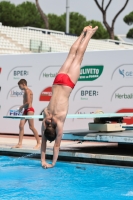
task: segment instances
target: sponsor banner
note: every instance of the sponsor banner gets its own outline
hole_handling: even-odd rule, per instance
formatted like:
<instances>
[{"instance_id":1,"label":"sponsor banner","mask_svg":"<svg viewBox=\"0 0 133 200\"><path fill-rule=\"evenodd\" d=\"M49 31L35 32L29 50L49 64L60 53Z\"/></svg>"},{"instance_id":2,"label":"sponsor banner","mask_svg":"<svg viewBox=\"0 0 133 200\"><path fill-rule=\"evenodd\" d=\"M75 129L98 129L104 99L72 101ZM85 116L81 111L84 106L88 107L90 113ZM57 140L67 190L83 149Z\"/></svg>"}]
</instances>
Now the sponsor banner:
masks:
<instances>
[{"instance_id":1,"label":"sponsor banner","mask_svg":"<svg viewBox=\"0 0 133 200\"><path fill-rule=\"evenodd\" d=\"M77 90L73 96L73 101L79 100L84 101L93 100L97 100L97 99L102 93L102 86L84 86L82 87L77 89Z\"/></svg>"},{"instance_id":2,"label":"sponsor banner","mask_svg":"<svg viewBox=\"0 0 133 200\"><path fill-rule=\"evenodd\" d=\"M127 80L125 81L130 80L132 80L133 82L133 64L123 64L125 65L121 65L116 68L113 72L111 78L112 79L119 80L117 79L122 80Z\"/></svg>"},{"instance_id":3,"label":"sponsor banner","mask_svg":"<svg viewBox=\"0 0 133 200\"><path fill-rule=\"evenodd\" d=\"M7 95L7 99L11 97L21 97L22 98L24 94L24 91L20 90L18 86L14 86L16 87L11 88Z\"/></svg>"},{"instance_id":4,"label":"sponsor banner","mask_svg":"<svg viewBox=\"0 0 133 200\"><path fill-rule=\"evenodd\" d=\"M98 110L102 110L105 112L119 112L123 107L127 113L127 109L133 107L133 98L132 65L133 61L132 59L133 51L122 50L124 51L92 51L86 52L82 63L79 80L78 81L70 96L68 114L85 114L95 112ZM15 110L22 105L23 93L18 87L17 82L21 79L27 79L28 85L32 85L33 97L33 106L35 109L35 115L41 114L43 108L47 107L52 95L52 84L55 77L66 58L68 54L66 53L43 53L45 54L9 55L0 56L2 69L0 77L0 86L2 89L0 93L0 119L1 123L0 130L1 133L17 133L18 135L19 120L2 119L4 115L10 115L10 110ZM64 130L75 130L88 129L88 122L94 121L91 119L66 119L64 127ZM38 133L41 134L41 123L37 118L34 121ZM25 134L32 134L27 123L25 124ZM124 64L126 59L129 64Z\"/></svg>"},{"instance_id":5,"label":"sponsor banner","mask_svg":"<svg viewBox=\"0 0 133 200\"><path fill-rule=\"evenodd\" d=\"M80 71L80 75L78 81L93 81L99 78L101 75L103 71L104 66L100 65L98 66L85 66L81 67Z\"/></svg>"},{"instance_id":6,"label":"sponsor banner","mask_svg":"<svg viewBox=\"0 0 133 200\"><path fill-rule=\"evenodd\" d=\"M122 102L127 103L129 103L127 102L133 101L133 86L123 86L119 88L114 91L111 97L111 101L120 102L124 101Z\"/></svg>"},{"instance_id":7,"label":"sponsor banner","mask_svg":"<svg viewBox=\"0 0 133 200\"><path fill-rule=\"evenodd\" d=\"M2 71L2 70L1 66L0 69L0 75Z\"/></svg>"},{"instance_id":8,"label":"sponsor banner","mask_svg":"<svg viewBox=\"0 0 133 200\"><path fill-rule=\"evenodd\" d=\"M19 90L21 89L17 86L13 87L12 87L7 94L7 99L10 98L14 97L18 98L19 97L23 98L24 92L23 90ZM31 86L27 86L30 88L31 88Z\"/></svg>"},{"instance_id":9,"label":"sponsor banner","mask_svg":"<svg viewBox=\"0 0 133 200\"><path fill-rule=\"evenodd\" d=\"M8 111L7 110L7 115L10 115L8 116L12 115L19 116L17 115L22 115L22 112L19 114L18 110L21 105L13 105L15 106L10 107Z\"/></svg>"},{"instance_id":10,"label":"sponsor banner","mask_svg":"<svg viewBox=\"0 0 133 200\"><path fill-rule=\"evenodd\" d=\"M50 101L52 94L52 87L48 87L44 89L41 93L39 99L39 101Z\"/></svg>"},{"instance_id":11,"label":"sponsor banner","mask_svg":"<svg viewBox=\"0 0 133 200\"><path fill-rule=\"evenodd\" d=\"M133 108L124 108L119 110L115 113L133 113ZM133 124L133 117L125 117L123 121L123 123L129 124Z\"/></svg>"},{"instance_id":12,"label":"sponsor banner","mask_svg":"<svg viewBox=\"0 0 133 200\"><path fill-rule=\"evenodd\" d=\"M28 79L31 74L32 76L32 67L30 66L23 66L19 67L16 67L11 70L10 71L7 76L7 80L15 80L19 81L21 79Z\"/></svg>"},{"instance_id":13,"label":"sponsor banner","mask_svg":"<svg viewBox=\"0 0 133 200\"><path fill-rule=\"evenodd\" d=\"M24 113L23 112L19 112L18 108L17 110L10 110L10 114L8 115L13 116L20 116Z\"/></svg>"},{"instance_id":14,"label":"sponsor banner","mask_svg":"<svg viewBox=\"0 0 133 200\"><path fill-rule=\"evenodd\" d=\"M54 65L52 66L47 66L44 68L43 69L40 74L39 76L39 80L44 80L42 81L46 80L46 82L49 78L51 80L52 79L53 80L56 76L58 72L61 67L60 65Z\"/></svg>"},{"instance_id":15,"label":"sponsor banner","mask_svg":"<svg viewBox=\"0 0 133 200\"><path fill-rule=\"evenodd\" d=\"M10 97L21 97L25 94L24 93L23 91L11 90Z\"/></svg>"}]
</instances>

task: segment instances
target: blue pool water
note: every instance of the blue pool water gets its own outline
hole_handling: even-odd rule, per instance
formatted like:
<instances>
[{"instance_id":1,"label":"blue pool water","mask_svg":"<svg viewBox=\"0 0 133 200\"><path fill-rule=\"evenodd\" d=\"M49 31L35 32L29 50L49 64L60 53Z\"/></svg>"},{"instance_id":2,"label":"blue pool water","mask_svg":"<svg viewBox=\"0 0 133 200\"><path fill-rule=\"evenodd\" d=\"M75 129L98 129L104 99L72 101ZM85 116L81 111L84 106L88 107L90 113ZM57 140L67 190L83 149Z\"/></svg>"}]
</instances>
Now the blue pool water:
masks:
<instances>
[{"instance_id":1,"label":"blue pool water","mask_svg":"<svg viewBox=\"0 0 133 200\"><path fill-rule=\"evenodd\" d=\"M112 167L106 166L101 166L90 164L79 164L63 162L57 162L56 167L46 170L40 167L40 160L36 160L24 158L17 158L4 156L0 156L0 200L129 200L133 200L133 169L127 168Z\"/></svg>"}]
</instances>

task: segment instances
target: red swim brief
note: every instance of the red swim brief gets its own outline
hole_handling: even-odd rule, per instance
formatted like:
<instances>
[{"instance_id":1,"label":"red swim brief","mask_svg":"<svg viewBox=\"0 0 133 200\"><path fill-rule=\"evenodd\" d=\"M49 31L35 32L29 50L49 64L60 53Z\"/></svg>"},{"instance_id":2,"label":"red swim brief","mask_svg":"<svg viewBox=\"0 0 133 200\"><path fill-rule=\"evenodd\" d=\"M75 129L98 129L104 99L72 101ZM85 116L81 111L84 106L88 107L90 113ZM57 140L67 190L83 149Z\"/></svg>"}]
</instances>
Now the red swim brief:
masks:
<instances>
[{"instance_id":1,"label":"red swim brief","mask_svg":"<svg viewBox=\"0 0 133 200\"><path fill-rule=\"evenodd\" d=\"M34 112L35 112L34 108L32 107L30 108L28 108L24 110L23 115L27 115L27 113L31 111Z\"/></svg>"},{"instance_id":2,"label":"red swim brief","mask_svg":"<svg viewBox=\"0 0 133 200\"><path fill-rule=\"evenodd\" d=\"M73 89L75 85L71 80L69 76L67 74L59 73L61 74L57 74L57 76L56 76L54 81L53 84L54 85L63 85L71 87Z\"/></svg>"}]
</instances>

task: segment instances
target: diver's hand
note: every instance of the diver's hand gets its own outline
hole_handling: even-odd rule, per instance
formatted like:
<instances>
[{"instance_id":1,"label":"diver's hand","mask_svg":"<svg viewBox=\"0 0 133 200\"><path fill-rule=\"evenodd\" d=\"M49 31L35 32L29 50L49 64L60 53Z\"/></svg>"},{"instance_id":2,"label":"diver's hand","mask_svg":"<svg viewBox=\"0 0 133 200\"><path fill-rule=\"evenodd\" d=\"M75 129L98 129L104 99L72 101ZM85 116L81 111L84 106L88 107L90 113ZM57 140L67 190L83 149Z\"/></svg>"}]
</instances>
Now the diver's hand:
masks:
<instances>
[{"instance_id":1,"label":"diver's hand","mask_svg":"<svg viewBox=\"0 0 133 200\"><path fill-rule=\"evenodd\" d=\"M19 108L19 112L22 112L23 108L21 105Z\"/></svg>"}]
</instances>

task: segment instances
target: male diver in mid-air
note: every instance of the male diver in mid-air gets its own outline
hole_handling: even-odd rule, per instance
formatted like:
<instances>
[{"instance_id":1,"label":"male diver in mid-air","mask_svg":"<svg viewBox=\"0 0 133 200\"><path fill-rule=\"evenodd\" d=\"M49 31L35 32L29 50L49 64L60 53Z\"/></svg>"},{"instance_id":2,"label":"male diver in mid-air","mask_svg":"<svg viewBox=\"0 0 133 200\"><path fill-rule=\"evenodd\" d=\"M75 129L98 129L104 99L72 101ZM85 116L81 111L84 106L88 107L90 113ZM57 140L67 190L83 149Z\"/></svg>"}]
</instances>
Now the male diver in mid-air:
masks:
<instances>
[{"instance_id":1,"label":"male diver in mid-air","mask_svg":"<svg viewBox=\"0 0 133 200\"><path fill-rule=\"evenodd\" d=\"M99 27L92 28L92 26L86 26L83 31L76 41L75 42L70 49L68 56L65 62L61 68L60 69L53 83L52 90L52 96L50 101L48 105L44 110L44 119L42 125L42 135L41 156L41 161L42 167L47 168L51 168L52 166L53 168L56 163L58 157L61 140L62 139L63 129L64 123L67 115L69 103L69 97L72 91L72 90L77 82L80 74L80 66L83 59L84 54L88 45L89 41L98 28ZM53 152L53 159L52 164L48 164L45 159L46 149L46 144L47 140L52 141L56 140L54 145Z\"/></svg>"}]
</instances>

